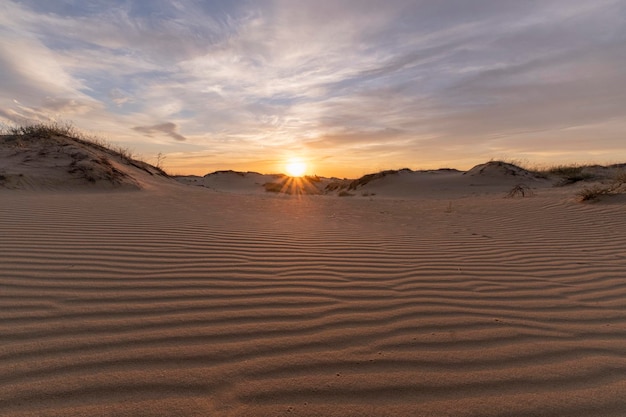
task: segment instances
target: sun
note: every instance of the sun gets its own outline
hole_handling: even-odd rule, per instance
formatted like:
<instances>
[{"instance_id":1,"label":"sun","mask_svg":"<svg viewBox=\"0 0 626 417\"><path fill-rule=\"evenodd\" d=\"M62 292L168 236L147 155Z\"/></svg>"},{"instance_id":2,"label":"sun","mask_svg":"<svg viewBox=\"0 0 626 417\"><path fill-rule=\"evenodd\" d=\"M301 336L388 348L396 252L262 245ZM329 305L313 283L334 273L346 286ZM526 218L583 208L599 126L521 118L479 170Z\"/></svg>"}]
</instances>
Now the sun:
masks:
<instances>
[{"instance_id":1,"label":"sun","mask_svg":"<svg viewBox=\"0 0 626 417\"><path fill-rule=\"evenodd\" d=\"M300 177L304 175L306 171L307 167L306 163L300 160L296 159L292 159L287 163L285 167L288 175L292 177Z\"/></svg>"}]
</instances>

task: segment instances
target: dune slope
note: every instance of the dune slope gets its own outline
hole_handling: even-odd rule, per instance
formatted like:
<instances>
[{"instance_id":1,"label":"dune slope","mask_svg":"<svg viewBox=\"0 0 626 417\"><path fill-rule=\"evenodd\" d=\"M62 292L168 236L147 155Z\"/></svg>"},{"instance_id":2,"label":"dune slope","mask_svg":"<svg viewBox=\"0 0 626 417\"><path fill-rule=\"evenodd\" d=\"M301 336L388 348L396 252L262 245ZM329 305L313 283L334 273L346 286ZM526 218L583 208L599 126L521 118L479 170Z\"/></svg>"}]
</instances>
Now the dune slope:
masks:
<instances>
[{"instance_id":1,"label":"dune slope","mask_svg":"<svg viewBox=\"0 0 626 417\"><path fill-rule=\"evenodd\" d=\"M443 201L439 199L414 201L347 199L318 197L290 198L213 193L191 187L172 192L53 194L0 192L0 414L4 416L267 416L558 416L626 416L626 213L622 204L579 205L555 191L524 199L503 199L499 195Z\"/></svg>"},{"instance_id":2,"label":"dune slope","mask_svg":"<svg viewBox=\"0 0 626 417\"><path fill-rule=\"evenodd\" d=\"M89 140L81 139L73 135L63 134L62 130L54 127L50 128L42 125L28 128L21 134L0 135L0 189L39 191L88 189L93 190L137 190L174 183L163 170L140 160L133 159L129 152L121 148L117 150Z\"/></svg>"}]
</instances>

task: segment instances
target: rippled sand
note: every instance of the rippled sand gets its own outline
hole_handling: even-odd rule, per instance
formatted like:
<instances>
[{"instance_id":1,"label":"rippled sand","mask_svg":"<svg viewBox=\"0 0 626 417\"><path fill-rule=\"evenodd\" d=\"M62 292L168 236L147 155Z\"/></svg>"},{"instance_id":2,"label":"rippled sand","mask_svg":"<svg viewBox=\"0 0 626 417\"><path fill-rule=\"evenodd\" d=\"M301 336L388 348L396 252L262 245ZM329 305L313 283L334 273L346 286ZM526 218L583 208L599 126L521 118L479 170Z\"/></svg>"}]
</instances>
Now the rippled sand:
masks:
<instances>
[{"instance_id":1,"label":"rippled sand","mask_svg":"<svg viewBox=\"0 0 626 417\"><path fill-rule=\"evenodd\" d=\"M579 204L558 190L545 190L531 198L503 199L501 195L422 200L236 195L181 189L104 193L58 193L0 192L0 416L443 416L626 416L626 211L623 203Z\"/></svg>"}]
</instances>

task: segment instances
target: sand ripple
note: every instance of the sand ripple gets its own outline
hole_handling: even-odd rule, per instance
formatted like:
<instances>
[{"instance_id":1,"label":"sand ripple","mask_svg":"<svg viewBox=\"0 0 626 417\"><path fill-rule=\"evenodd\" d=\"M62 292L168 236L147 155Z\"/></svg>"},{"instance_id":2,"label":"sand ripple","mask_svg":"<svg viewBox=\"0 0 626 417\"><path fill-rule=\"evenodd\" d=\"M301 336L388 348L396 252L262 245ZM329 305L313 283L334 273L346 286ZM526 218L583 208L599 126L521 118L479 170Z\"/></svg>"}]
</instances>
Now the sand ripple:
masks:
<instances>
[{"instance_id":1,"label":"sand ripple","mask_svg":"<svg viewBox=\"0 0 626 417\"><path fill-rule=\"evenodd\" d=\"M0 414L6 416L159 415L196 416L364 415L381 416L625 416L626 410L626 213L623 206L607 204L583 205L550 194L517 201L488 196L445 201L357 200L319 197L279 198L189 191L179 195L163 193L61 194L4 193L0 197Z\"/></svg>"}]
</instances>

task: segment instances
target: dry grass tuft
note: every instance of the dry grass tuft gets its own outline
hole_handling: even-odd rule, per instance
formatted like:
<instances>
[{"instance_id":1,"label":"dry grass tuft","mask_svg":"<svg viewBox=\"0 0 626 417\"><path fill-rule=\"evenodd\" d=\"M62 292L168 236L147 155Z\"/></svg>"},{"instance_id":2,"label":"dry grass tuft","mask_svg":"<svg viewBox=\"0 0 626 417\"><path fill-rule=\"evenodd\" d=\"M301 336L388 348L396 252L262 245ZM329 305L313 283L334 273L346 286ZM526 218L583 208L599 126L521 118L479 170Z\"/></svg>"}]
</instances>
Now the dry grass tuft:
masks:
<instances>
[{"instance_id":1,"label":"dry grass tuft","mask_svg":"<svg viewBox=\"0 0 626 417\"><path fill-rule=\"evenodd\" d=\"M27 124L14 126L4 125L0 131L4 135L15 137L25 137L41 139L50 139L56 136L71 137L76 137L80 136L80 132L69 122L59 122L54 121L50 122L44 122L32 124Z\"/></svg>"},{"instance_id":2,"label":"dry grass tuft","mask_svg":"<svg viewBox=\"0 0 626 417\"><path fill-rule=\"evenodd\" d=\"M555 184L555 186L564 186L583 181L588 181L596 179L596 176L591 172L589 172L591 166L587 165L558 165L536 172L540 175L547 177L552 176L560 179Z\"/></svg>"},{"instance_id":3,"label":"dry grass tuft","mask_svg":"<svg viewBox=\"0 0 626 417\"><path fill-rule=\"evenodd\" d=\"M626 173L620 171L609 185L599 185L597 184L590 187L586 187L577 192L580 201L582 202L599 200L602 196L608 196L620 194L626 192Z\"/></svg>"},{"instance_id":4,"label":"dry grass tuft","mask_svg":"<svg viewBox=\"0 0 626 417\"><path fill-rule=\"evenodd\" d=\"M508 198L521 197L533 196L534 194L530 187L528 185L524 184L519 184L515 186L508 192L508 193L506 197Z\"/></svg>"},{"instance_id":5,"label":"dry grass tuft","mask_svg":"<svg viewBox=\"0 0 626 417\"><path fill-rule=\"evenodd\" d=\"M611 195L615 194L611 186L605 186L595 185L590 187L586 187L576 193L576 194L581 202L588 201L593 201L597 200L602 196Z\"/></svg>"}]
</instances>

